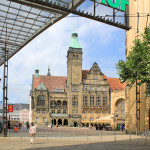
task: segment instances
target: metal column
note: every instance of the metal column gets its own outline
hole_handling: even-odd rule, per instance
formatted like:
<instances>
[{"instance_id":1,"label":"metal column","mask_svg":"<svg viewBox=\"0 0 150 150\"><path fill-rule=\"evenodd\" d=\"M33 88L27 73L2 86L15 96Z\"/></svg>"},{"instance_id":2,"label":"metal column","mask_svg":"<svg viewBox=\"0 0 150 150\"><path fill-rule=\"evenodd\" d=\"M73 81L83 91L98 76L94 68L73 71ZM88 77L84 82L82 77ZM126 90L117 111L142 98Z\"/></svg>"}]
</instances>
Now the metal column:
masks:
<instances>
[{"instance_id":1,"label":"metal column","mask_svg":"<svg viewBox=\"0 0 150 150\"><path fill-rule=\"evenodd\" d=\"M3 136L6 137L7 137L7 107L8 93L8 50L6 48L6 42L5 44L5 48L3 48L4 56L4 60L5 60L4 64L4 68L3 83Z\"/></svg>"}]
</instances>

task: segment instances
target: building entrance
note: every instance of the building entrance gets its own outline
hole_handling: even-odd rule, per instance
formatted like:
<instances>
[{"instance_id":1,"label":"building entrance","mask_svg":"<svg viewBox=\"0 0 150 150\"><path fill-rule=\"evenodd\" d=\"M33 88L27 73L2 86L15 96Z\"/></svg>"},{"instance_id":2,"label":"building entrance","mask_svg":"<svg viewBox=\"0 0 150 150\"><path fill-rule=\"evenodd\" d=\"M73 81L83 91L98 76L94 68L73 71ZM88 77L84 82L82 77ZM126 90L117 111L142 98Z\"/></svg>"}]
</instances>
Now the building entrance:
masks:
<instances>
[{"instance_id":1,"label":"building entrance","mask_svg":"<svg viewBox=\"0 0 150 150\"><path fill-rule=\"evenodd\" d=\"M56 125L56 119L53 119L52 121L52 125Z\"/></svg>"},{"instance_id":2,"label":"building entrance","mask_svg":"<svg viewBox=\"0 0 150 150\"><path fill-rule=\"evenodd\" d=\"M74 127L77 127L77 122L74 122Z\"/></svg>"},{"instance_id":3,"label":"building entrance","mask_svg":"<svg viewBox=\"0 0 150 150\"><path fill-rule=\"evenodd\" d=\"M58 125L62 125L62 120L60 118L58 121Z\"/></svg>"},{"instance_id":4,"label":"building entrance","mask_svg":"<svg viewBox=\"0 0 150 150\"><path fill-rule=\"evenodd\" d=\"M66 118L64 121L64 125L68 125L68 120Z\"/></svg>"}]
</instances>

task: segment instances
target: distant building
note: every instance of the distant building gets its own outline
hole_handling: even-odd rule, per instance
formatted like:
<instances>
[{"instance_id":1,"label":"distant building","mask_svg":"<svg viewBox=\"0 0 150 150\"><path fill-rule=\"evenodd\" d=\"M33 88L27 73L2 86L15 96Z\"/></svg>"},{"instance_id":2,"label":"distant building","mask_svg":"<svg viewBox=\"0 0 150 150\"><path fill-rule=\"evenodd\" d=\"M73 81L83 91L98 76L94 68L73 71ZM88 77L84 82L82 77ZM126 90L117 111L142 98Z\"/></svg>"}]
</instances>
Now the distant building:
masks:
<instances>
[{"instance_id":1,"label":"distant building","mask_svg":"<svg viewBox=\"0 0 150 150\"><path fill-rule=\"evenodd\" d=\"M13 112L9 112L8 115L9 117L10 115L10 120L18 120L23 123L27 123L25 122L29 121L29 104L16 103L14 104L7 104L9 105L13 105Z\"/></svg>"},{"instance_id":2,"label":"distant building","mask_svg":"<svg viewBox=\"0 0 150 150\"><path fill-rule=\"evenodd\" d=\"M111 91L120 91L124 89L124 84L122 84L118 78L109 78L104 75L101 71L96 61L89 70L82 70L82 55L83 53L81 48L78 43L78 34L74 31L72 34L72 41L67 54L67 77L57 76L51 76L50 72L50 68L48 68L48 75L39 75L39 70L37 67L32 79L32 91L30 95L31 112L32 116L32 121L38 123L44 123L48 122L57 125L72 125L76 126L79 124L86 124L90 123L93 124L98 123L98 119L105 116L110 115L111 111Z\"/></svg>"}]
</instances>

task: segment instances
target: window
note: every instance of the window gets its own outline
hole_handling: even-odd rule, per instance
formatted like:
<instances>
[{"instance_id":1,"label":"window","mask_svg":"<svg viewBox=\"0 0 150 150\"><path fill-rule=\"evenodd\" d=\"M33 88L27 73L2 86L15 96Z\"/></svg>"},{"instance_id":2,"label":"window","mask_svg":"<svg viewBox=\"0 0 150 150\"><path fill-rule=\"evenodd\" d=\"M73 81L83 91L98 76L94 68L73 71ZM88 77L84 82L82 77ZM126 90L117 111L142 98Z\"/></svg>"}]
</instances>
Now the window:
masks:
<instances>
[{"instance_id":1,"label":"window","mask_svg":"<svg viewBox=\"0 0 150 150\"><path fill-rule=\"evenodd\" d=\"M107 106L107 97L103 97L103 106Z\"/></svg>"},{"instance_id":2,"label":"window","mask_svg":"<svg viewBox=\"0 0 150 150\"><path fill-rule=\"evenodd\" d=\"M45 116L43 119L43 122L47 122L47 120Z\"/></svg>"},{"instance_id":3,"label":"window","mask_svg":"<svg viewBox=\"0 0 150 150\"><path fill-rule=\"evenodd\" d=\"M100 119L100 117L97 117L96 120Z\"/></svg>"},{"instance_id":4,"label":"window","mask_svg":"<svg viewBox=\"0 0 150 150\"><path fill-rule=\"evenodd\" d=\"M55 113L55 110L52 110L52 113Z\"/></svg>"},{"instance_id":5,"label":"window","mask_svg":"<svg viewBox=\"0 0 150 150\"><path fill-rule=\"evenodd\" d=\"M73 107L77 107L78 105L78 97L77 96L73 96L72 99L72 105Z\"/></svg>"},{"instance_id":6,"label":"window","mask_svg":"<svg viewBox=\"0 0 150 150\"><path fill-rule=\"evenodd\" d=\"M95 90L100 91L100 87L96 87L98 88Z\"/></svg>"},{"instance_id":7,"label":"window","mask_svg":"<svg viewBox=\"0 0 150 150\"><path fill-rule=\"evenodd\" d=\"M94 96L90 96L90 105L94 105Z\"/></svg>"},{"instance_id":8,"label":"window","mask_svg":"<svg viewBox=\"0 0 150 150\"><path fill-rule=\"evenodd\" d=\"M88 101L87 96L83 95L83 105L88 105Z\"/></svg>"},{"instance_id":9,"label":"window","mask_svg":"<svg viewBox=\"0 0 150 150\"><path fill-rule=\"evenodd\" d=\"M93 79L97 80L97 76L95 75L94 74Z\"/></svg>"},{"instance_id":10,"label":"window","mask_svg":"<svg viewBox=\"0 0 150 150\"><path fill-rule=\"evenodd\" d=\"M61 107L61 101L59 99L57 102L57 107Z\"/></svg>"},{"instance_id":11,"label":"window","mask_svg":"<svg viewBox=\"0 0 150 150\"><path fill-rule=\"evenodd\" d=\"M99 111L98 109L97 114L100 114L100 110Z\"/></svg>"},{"instance_id":12,"label":"window","mask_svg":"<svg viewBox=\"0 0 150 150\"><path fill-rule=\"evenodd\" d=\"M64 92L64 89L55 89L52 91L57 92Z\"/></svg>"},{"instance_id":13,"label":"window","mask_svg":"<svg viewBox=\"0 0 150 150\"><path fill-rule=\"evenodd\" d=\"M94 111L92 110L91 109L90 114L94 114Z\"/></svg>"},{"instance_id":14,"label":"window","mask_svg":"<svg viewBox=\"0 0 150 150\"><path fill-rule=\"evenodd\" d=\"M125 113L125 111L123 110L121 110L121 114L124 115Z\"/></svg>"},{"instance_id":15,"label":"window","mask_svg":"<svg viewBox=\"0 0 150 150\"><path fill-rule=\"evenodd\" d=\"M85 117L84 116L83 121L87 121L87 117Z\"/></svg>"},{"instance_id":16,"label":"window","mask_svg":"<svg viewBox=\"0 0 150 150\"><path fill-rule=\"evenodd\" d=\"M51 101L51 108L55 108L56 107L56 103L53 99L53 101Z\"/></svg>"},{"instance_id":17,"label":"window","mask_svg":"<svg viewBox=\"0 0 150 150\"><path fill-rule=\"evenodd\" d=\"M76 109L76 114L78 114L78 109Z\"/></svg>"},{"instance_id":18,"label":"window","mask_svg":"<svg viewBox=\"0 0 150 150\"><path fill-rule=\"evenodd\" d=\"M103 111L103 114L107 114L107 111Z\"/></svg>"},{"instance_id":19,"label":"window","mask_svg":"<svg viewBox=\"0 0 150 150\"><path fill-rule=\"evenodd\" d=\"M44 106L45 104L45 96L43 95L39 95L37 98L37 106Z\"/></svg>"},{"instance_id":20,"label":"window","mask_svg":"<svg viewBox=\"0 0 150 150\"><path fill-rule=\"evenodd\" d=\"M73 58L78 59L78 55L73 55Z\"/></svg>"},{"instance_id":21,"label":"window","mask_svg":"<svg viewBox=\"0 0 150 150\"><path fill-rule=\"evenodd\" d=\"M62 112L59 110L56 112L59 114Z\"/></svg>"},{"instance_id":22,"label":"window","mask_svg":"<svg viewBox=\"0 0 150 150\"><path fill-rule=\"evenodd\" d=\"M73 114L75 114L75 110L73 108Z\"/></svg>"},{"instance_id":23,"label":"window","mask_svg":"<svg viewBox=\"0 0 150 150\"><path fill-rule=\"evenodd\" d=\"M87 114L88 112L89 111L85 110L84 109L83 114Z\"/></svg>"},{"instance_id":24,"label":"window","mask_svg":"<svg viewBox=\"0 0 150 150\"><path fill-rule=\"evenodd\" d=\"M63 101L63 107L67 107L67 101Z\"/></svg>"},{"instance_id":25,"label":"window","mask_svg":"<svg viewBox=\"0 0 150 150\"><path fill-rule=\"evenodd\" d=\"M37 113L39 114L40 113L40 109L37 109Z\"/></svg>"},{"instance_id":26,"label":"window","mask_svg":"<svg viewBox=\"0 0 150 150\"><path fill-rule=\"evenodd\" d=\"M66 110L63 110L63 114L66 114Z\"/></svg>"},{"instance_id":27,"label":"window","mask_svg":"<svg viewBox=\"0 0 150 150\"><path fill-rule=\"evenodd\" d=\"M90 121L94 121L94 117L90 117Z\"/></svg>"},{"instance_id":28,"label":"window","mask_svg":"<svg viewBox=\"0 0 150 150\"><path fill-rule=\"evenodd\" d=\"M94 87L90 87L90 91L94 91Z\"/></svg>"},{"instance_id":29,"label":"window","mask_svg":"<svg viewBox=\"0 0 150 150\"><path fill-rule=\"evenodd\" d=\"M102 97L98 96L96 98L96 105L101 105L101 98Z\"/></svg>"},{"instance_id":30,"label":"window","mask_svg":"<svg viewBox=\"0 0 150 150\"><path fill-rule=\"evenodd\" d=\"M45 109L42 109L42 113L45 113Z\"/></svg>"},{"instance_id":31,"label":"window","mask_svg":"<svg viewBox=\"0 0 150 150\"><path fill-rule=\"evenodd\" d=\"M147 85L147 96L150 97L150 82L148 82Z\"/></svg>"},{"instance_id":32,"label":"window","mask_svg":"<svg viewBox=\"0 0 150 150\"><path fill-rule=\"evenodd\" d=\"M39 117L36 117L36 122L39 122Z\"/></svg>"},{"instance_id":33,"label":"window","mask_svg":"<svg viewBox=\"0 0 150 150\"><path fill-rule=\"evenodd\" d=\"M84 91L87 91L88 89L87 85L86 87L85 85L83 88Z\"/></svg>"},{"instance_id":34,"label":"window","mask_svg":"<svg viewBox=\"0 0 150 150\"><path fill-rule=\"evenodd\" d=\"M107 91L107 87L103 87L103 91Z\"/></svg>"}]
</instances>

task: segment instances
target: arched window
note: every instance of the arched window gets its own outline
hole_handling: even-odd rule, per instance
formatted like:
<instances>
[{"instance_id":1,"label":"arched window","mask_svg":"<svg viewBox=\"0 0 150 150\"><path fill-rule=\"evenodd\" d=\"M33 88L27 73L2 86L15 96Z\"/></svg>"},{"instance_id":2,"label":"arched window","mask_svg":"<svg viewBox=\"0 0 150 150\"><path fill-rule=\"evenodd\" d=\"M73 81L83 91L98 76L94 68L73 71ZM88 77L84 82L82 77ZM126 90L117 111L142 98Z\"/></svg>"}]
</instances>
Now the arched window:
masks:
<instances>
[{"instance_id":1,"label":"arched window","mask_svg":"<svg viewBox=\"0 0 150 150\"><path fill-rule=\"evenodd\" d=\"M43 119L44 124L46 121L47 123L47 120L45 116Z\"/></svg>"},{"instance_id":2,"label":"arched window","mask_svg":"<svg viewBox=\"0 0 150 150\"><path fill-rule=\"evenodd\" d=\"M67 107L67 101L63 101L63 107Z\"/></svg>"},{"instance_id":3,"label":"arched window","mask_svg":"<svg viewBox=\"0 0 150 150\"><path fill-rule=\"evenodd\" d=\"M39 95L37 98L37 106L44 106L45 104L45 96L43 95Z\"/></svg>"},{"instance_id":4,"label":"arched window","mask_svg":"<svg viewBox=\"0 0 150 150\"><path fill-rule=\"evenodd\" d=\"M57 106L60 107L61 107L61 101L59 99L57 102Z\"/></svg>"},{"instance_id":5,"label":"arched window","mask_svg":"<svg viewBox=\"0 0 150 150\"><path fill-rule=\"evenodd\" d=\"M36 117L36 122L39 122L39 117Z\"/></svg>"}]
</instances>

